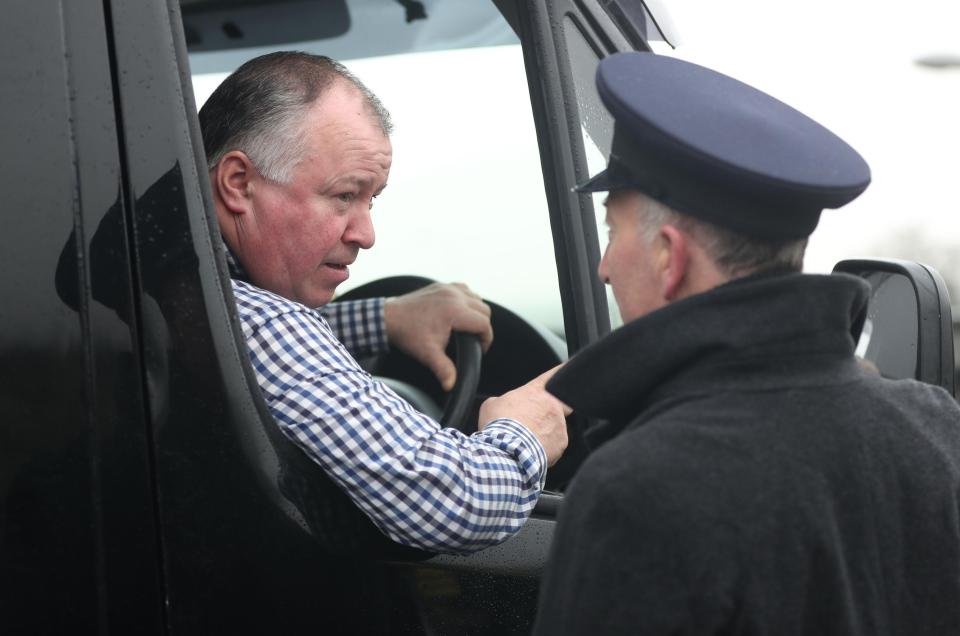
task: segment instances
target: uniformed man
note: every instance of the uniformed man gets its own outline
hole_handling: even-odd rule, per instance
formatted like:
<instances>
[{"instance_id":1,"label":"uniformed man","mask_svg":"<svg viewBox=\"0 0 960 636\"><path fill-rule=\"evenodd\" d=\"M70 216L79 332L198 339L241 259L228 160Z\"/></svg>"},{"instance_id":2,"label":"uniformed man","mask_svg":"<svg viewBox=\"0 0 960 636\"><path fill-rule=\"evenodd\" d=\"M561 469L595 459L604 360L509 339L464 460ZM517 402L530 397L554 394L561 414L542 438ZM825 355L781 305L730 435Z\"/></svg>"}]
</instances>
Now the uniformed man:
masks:
<instances>
[{"instance_id":1,"label":"uniformed man","mask_svg":"<svg viewBox=\"0 0 960 636\"><path fill-rule=\"evenodd\" d=\"M568 490L542 592L536 634L812 634L960 634L960 408L943 389L911 381L890 381L861 369L854 355L854 335L868 300L868 285L848 275L801 275L803 250L823 208L837 208L857 197L869 184L870 170L858 153L830 131L783 103L736 80L689 62L643 53L623 53L602 60L597 73L597 90L616 122L608 168L578 188L582 192L609 191L606 203L610 240L598 273L612 288L626 325L576 356L547 387L575 410L609 420L603 443L585 463Z\"/></svg>"}]
</instances>

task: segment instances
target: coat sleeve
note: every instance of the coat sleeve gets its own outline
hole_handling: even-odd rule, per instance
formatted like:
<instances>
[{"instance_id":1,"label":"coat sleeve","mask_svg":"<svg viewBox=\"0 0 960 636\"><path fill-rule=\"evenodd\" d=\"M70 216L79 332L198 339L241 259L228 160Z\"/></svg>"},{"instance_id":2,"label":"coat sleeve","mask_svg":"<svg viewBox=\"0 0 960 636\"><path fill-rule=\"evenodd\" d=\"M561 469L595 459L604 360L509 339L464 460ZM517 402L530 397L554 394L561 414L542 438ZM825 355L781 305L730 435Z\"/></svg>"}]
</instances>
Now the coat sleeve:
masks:
<instances>
[{"instance_id":1,"label":"coat sleeve","mask_svg":"<svg viewBox=\"0 0 960 636\"><path fill-rule=\"evenodd\" d=\"M585 465L566 498L554 541L548 569L541 590L540 605L534 634L542 635L590 634L699 635L719 633L731 619L733 608L732 593L737 559L726 536L726 528L716 526L696 509L692 489L696 484L669 482L674 475L656 474L655 470L638 470L636 457L621 472L617 456L594 457Z\"/></svg>"}]
</instances>

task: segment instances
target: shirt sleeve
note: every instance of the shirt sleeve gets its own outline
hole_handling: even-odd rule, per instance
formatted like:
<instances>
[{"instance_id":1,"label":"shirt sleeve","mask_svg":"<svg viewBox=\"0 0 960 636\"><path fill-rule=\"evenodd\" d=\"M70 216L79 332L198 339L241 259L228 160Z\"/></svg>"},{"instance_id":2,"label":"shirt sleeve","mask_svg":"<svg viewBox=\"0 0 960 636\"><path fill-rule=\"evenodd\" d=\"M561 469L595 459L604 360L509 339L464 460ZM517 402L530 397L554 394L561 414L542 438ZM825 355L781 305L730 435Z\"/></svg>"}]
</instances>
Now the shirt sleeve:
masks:
<instances>
[{"instance_id":1,"label":"shirt sleeve","mask_svg":"<svg viewBox=\"0 0 960 636\"><path fill-rule=\"evenodd\" d=\"M478 550L506 539L525 523L539 496L546 470L546 457L543 448L529 430L514 420L499 419L469 437L453 429L443 429L360 368L318 313L305 309L272 317L246 332L250 357L267 404L284 433L322 467L381 530L398 543L430 551L456 553Z\"/></svg>"},{"instance_id":2,"label":"shirt sleeve","mask_svg":"<svg viewBox=\"0 0 960 636\"><path fill-rule=\"evenodd\" d=\"M389 351L384 316L384 297L351 301L341 301L328 304L317 310L325 319L334 335L354 357L359 357Z\"/></svg>"}]
</instances>

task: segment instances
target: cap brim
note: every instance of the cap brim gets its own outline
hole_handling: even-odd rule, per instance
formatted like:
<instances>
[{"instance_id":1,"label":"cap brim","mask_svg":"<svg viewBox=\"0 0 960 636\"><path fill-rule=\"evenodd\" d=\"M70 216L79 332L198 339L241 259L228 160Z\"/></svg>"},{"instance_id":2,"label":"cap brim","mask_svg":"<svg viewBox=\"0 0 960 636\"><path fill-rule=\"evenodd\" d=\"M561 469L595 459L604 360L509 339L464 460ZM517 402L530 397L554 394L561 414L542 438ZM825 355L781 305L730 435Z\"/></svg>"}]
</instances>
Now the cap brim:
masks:
<instances>
[{"instance_id":1,"label":"cap brim","mask_svg":"<svg viewBox=\"0 0 960 636\"><path fill-rule=\"evenodd\" d=\"M605 169L585 182L576 186L573 191L580 193L584 193L603 192L618 188L624 185L612 176L610 169Z\"/></svg>"}]
</instances>

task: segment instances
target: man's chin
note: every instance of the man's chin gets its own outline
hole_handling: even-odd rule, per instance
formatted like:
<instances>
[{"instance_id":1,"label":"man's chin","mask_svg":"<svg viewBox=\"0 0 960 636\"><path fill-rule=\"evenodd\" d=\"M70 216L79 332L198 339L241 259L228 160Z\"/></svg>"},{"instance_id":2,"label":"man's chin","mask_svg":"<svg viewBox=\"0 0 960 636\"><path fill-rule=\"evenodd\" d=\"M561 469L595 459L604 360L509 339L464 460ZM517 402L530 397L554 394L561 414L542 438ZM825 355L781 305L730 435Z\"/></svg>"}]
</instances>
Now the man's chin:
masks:
<instances>
[{"instance_id":1,"label":"man's chin","mask_svg":"<svg viewBox=\"0 0 960 636\"><path fill-rule=\"evenodd\" d=\"M330 289L313 289L305 290L301 293L297 294L298 298L292 299L310 308L319 308L331 302L335 295L336 288Z\"/></svg>"},{"instance_id":2,"label":"man's chin","mask_svg":"<svg viewBox=\"0 0 960 636\"><path fill-rule=\"evenodd\" d=\"M313 296L309 305L312 308L318 308L323 306L331 302L335 296L335 291L331 291L328 293Z\"/></svg>"}]
</instances>

